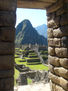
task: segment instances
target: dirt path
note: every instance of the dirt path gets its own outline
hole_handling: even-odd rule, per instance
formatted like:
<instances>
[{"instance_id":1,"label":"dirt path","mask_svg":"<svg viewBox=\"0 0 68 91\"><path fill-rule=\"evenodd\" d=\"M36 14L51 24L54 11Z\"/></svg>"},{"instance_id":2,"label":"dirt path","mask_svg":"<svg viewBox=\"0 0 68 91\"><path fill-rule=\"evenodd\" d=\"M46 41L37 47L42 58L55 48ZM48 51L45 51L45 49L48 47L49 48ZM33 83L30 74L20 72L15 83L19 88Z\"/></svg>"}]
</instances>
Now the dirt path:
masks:
<instances>
[{"instance_id":1,"label":"dirt path","mask_svg":"<svg viewBox=\"0 0 68 91\"><path fill-rule=\"evenodd\" d=\"M27 85L15 87L15 90L13 91L50 91L50 87L49 83L47 84L39 83L37 84Z\"/></svg>"}]
</instances>

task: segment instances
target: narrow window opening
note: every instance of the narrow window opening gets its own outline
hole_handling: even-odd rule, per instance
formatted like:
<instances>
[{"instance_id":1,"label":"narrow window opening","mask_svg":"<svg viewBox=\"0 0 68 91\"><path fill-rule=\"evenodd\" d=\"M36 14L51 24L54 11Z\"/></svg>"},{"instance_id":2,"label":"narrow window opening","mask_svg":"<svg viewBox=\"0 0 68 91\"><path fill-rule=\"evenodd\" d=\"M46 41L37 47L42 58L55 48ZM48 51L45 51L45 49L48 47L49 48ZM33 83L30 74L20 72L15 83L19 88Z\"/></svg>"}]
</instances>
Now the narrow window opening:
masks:
<instances>
[{"instance_id":1,"label":"narrow window opening","mask_svg":"<svg viewBox=\"0 0 68 91\"><path fill-rule=\"evenodd\" d=\"M15 86L26 85L37 83L41 82L42 83L48 83L48 50L47 35L47 21L46 12L45 10L29 9L18 8L16 13L17 15L16 24L15 28L16 26L16 31L15 46L15 71L14 80L15 78L14 82Z\"/></svg>"}]
</instances>

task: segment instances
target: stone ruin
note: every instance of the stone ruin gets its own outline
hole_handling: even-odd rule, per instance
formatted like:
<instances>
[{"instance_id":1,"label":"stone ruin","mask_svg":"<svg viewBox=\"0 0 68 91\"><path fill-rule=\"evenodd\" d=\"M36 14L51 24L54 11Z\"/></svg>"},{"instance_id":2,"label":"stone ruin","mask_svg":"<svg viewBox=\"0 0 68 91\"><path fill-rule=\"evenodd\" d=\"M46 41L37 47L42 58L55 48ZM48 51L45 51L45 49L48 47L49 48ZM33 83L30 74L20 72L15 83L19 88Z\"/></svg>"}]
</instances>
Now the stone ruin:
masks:
<instances>
[{"instance_id":1,"label":"stone ruin","mask_svg":"<svg viewBox=\"0 0 68 91\"><path fill-rule=\"evenodd\" d=\"M25 66L26 65L21 64L23 65L15 64L15 68L20 72L24 72L31 71L31 69L30 68Z\"/></svg>"},{"instance_id":2,"label":"stone ruin","mask_svg":"<svg viewBox=\"0 0 68 91\"><path fill-rule=\"evenodd\" d=\"M68 0L0 0L0 90L3 91L13 91L14 87L14 55L14 48L15 32L16 13L16 8L33 8L46 9L47 13L47 17L48 33L48 52L49 56L48 58L50 66L49 67L50 70L49 75L51 82L51 91L68 91Z\"/></svg>"},{"instance_id":3,"label":"stone ruin","mask_svg":"<svg viewBox=\"0 0 68 91\"><path fill-rule=\"evenodd\" d=\"M27 85L28 83L27 82L27 78L30 78L32 81L32 83L40 83L38 82L48 83L49 81L48 75L48 71L43 71L37 70L39 71L31 71L25 72L21 72L17 80L16 81L18 85Z\"/></svg>"}]
</instances>

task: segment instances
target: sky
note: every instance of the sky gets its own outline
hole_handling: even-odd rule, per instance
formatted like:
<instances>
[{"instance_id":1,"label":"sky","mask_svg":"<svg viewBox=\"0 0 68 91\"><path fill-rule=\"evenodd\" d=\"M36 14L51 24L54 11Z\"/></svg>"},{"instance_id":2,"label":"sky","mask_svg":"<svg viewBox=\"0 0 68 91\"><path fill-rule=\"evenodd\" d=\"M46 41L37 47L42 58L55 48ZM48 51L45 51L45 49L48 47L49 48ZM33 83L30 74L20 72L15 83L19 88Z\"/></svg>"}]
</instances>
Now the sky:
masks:
<instances>
[{"instance_id":1,"label":"sky","mask_svg":"<svg viewBox=\"0 0 68 91\"><path fill-rule=\"evenodd\" d=\"M17 17L16 15L16 26L22 21L25 19L31 20L30 21L34 28L35 27L36 27L43 24L47 24L47 21L46 10L34 9L27 9L21 8L17 8L16 13Z\"/></svg>"}]
</instances>

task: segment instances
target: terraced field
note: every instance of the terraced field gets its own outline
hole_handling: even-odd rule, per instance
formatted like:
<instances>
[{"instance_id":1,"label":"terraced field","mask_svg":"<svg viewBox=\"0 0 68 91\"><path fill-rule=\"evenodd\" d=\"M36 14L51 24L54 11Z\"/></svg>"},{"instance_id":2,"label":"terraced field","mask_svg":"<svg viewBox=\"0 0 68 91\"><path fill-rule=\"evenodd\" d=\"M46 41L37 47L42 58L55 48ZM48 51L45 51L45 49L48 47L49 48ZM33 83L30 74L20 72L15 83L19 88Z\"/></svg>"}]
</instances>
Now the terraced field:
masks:
<instances>
[{"instance_id":1,"label":"terraced field","mask_svg":"<svg viewBox=\"0 0 68 91\"><path fill-rule=\"evenodd\" d=\"M15 51L15 64L22 65L22 64L26 66L27 67L28 67L32 70L46 70L47 71L48 70L48 66L45 66L43 65L38 57L37 53L36 53L32 50L23 50L19 48L16 48ZM15 68L15 75L14 76L15 80L15 84L16 84L16 80L18 77L20 72L18 72L20 71ZM41 52L40 52L42 56L44 56L45 59L47 59L47 55L46 57L45 52L44 54ZM31 82L28 78L28 83L30 83Z\"/></svg>"}]
</instances>

